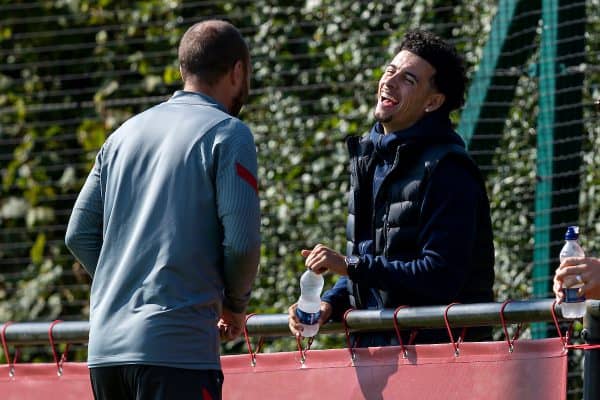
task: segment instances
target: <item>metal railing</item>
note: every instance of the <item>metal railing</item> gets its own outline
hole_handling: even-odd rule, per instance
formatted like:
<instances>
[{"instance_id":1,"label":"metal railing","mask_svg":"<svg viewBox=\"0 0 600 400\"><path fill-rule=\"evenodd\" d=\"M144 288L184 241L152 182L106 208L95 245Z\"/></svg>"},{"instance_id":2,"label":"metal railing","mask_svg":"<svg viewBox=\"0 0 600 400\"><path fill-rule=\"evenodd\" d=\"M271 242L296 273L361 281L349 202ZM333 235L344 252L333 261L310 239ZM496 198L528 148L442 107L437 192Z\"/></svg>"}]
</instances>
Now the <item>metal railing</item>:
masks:
<instances>
[{"instance_id":1,"label":"metal railing","mask_svg":"<svg viewBox=\"0 0 600 400\"><path fill-rule=\"evenodd\" d=\"M395 315L399 329L414 328L441 328L446 326L444 317L446 313L450 326L455 327L502 325L501 313L506 324L553 321L553 308L559 321L563 321L561 307L551 299L543 300L515 301L499 303L456 304L451 307L443 306L409 307L396 310L391 309L373 310L353 310L347 313L346 322L349 332L357 332L389 330L394 328L393 320ZM51 322L25 322L4 325L4 336L7 343L13 345L30 345L47 344ZM249 336L290 336L287 314L258 315L248 317L247 326ZM584 400L600 399L600 349L584 349ZM87 343L89 328L88 321L65 321L52 326L52 337L56 342ZM587 300L586 313L583 320L582 336L587 344L600 344L600 300ZM329 323L320 328L320 333L340 333L346 331L342 323Z\"/></svg>"}]
</instances>

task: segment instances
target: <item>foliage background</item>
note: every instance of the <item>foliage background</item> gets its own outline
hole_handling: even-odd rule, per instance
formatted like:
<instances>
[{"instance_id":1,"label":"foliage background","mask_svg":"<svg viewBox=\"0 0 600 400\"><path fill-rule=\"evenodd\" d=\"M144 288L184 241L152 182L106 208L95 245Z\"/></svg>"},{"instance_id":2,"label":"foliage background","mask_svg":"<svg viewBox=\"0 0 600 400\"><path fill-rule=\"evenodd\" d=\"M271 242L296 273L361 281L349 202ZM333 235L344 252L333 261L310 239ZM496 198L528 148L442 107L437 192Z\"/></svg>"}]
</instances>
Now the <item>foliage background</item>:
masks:
<instances>
[{"instance_id":1,"label":"foliage background","mask_svg":"<svg viewBox=\"0 0 600 400\"><path fill-rule=\"evenodd\" d=\"M64 247L63 237L72 204L91 166L97 149L111 132L128 117L163 100L180 87L175 51L181 34L190 24L209 17L226 18L238 26L250 42L254 72L251 97L241 116L254 130L259 155L263 238L261 268L249 311L263 313L282 313L299 295L297 281L304 265L298 251L319 242L344 250L345 193L348 188L344 136L363 133L371 126L377 79L405 30L418 27L434 30L454 43L465 56L471 77L478 66L498 1L415 0L350 2L337 0L262 0L214 1L150 0L133 2L113 0L0 0L0 169L2 181L0 197L0 321L20 321L87 318L89 278ZM488 170L488 192L491 198L496 247L497 299L530 297L533 244L537 80L524 69L500 145ZM591 104L600 96L599 48L600 0L586 0L587 20L584 102L585 131L574 133L585 135L581 173L580 218L584 248L591 254L600 254L600 199L598 195L600 128ZM268 343L267 352L291 348L286 340ZM339 345L339 338L320 338L314 346ZM242 351L239 342L224 348L226 352ZM336 278L328 277L327 286Z\"/></svg>"}]
</instances>

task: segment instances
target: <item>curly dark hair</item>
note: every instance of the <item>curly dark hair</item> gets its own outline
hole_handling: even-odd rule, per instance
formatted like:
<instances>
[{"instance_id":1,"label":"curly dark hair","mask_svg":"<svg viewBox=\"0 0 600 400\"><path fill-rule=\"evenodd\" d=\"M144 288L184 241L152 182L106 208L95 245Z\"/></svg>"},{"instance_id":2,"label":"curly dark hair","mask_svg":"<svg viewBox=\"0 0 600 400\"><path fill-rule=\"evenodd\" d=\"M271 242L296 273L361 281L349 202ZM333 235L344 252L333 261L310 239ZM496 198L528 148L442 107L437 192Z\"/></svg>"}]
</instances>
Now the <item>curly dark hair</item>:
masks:
<instances>
[{"instance_id":1,"label":"curly dark hair","mask_svg":"<svg viewBox=\"0 0 600 400\"><path fill-rule=\"evenodd\" d=\"M422 30L413 30L406 33L401 44L397 49L396 53L406 50L426 60L434 67L435 71L433 78L433 84L439 91L445 95L445 101L439 110L448 113L459 108L464 104L464 100L466 83L466 73L462 57L457 53L456 48L431 32Z\"/></svg>"}]
</instances>

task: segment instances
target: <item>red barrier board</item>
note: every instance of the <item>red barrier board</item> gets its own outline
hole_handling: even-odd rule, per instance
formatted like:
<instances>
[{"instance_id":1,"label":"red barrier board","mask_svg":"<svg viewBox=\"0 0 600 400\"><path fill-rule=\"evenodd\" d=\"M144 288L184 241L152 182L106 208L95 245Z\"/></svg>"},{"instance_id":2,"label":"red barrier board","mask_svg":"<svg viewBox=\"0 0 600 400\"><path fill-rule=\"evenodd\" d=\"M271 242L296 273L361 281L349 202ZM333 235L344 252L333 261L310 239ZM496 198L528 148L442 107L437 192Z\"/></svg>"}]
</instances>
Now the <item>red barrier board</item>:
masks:
<instances>
[{"instance_id":1,"label":"red barrier board","mask_svg":"<svg viewBox=\"0 0 600 400\"><path fill-rule=\"evenodd\" d=\"M506 342L465 343L460 345L460 354L455 357L453 344L405 346L408 358L403 358L400 347L391 347L356 349L354 364L347 349L307 351L305 363L301 365L299 352L260 354L256 355L256 366L251 366L251 356L223 356L222 360L225 377L223 398L227 400L244 399L308 399L429 399L433 400L498 399L557 400L566 398L567 353L560 338L537 340L519 340L514 343L514 351L510 353Z\"/></svg>"},{"instance_id":2,"label":"red barrier board","mask_svg":"<svg viewBox=\"0 0 600 400\"><path fill-rule=\"evenodd\" d=\"M355 350L356 357L353 362L347 349L313 350L307 351L304 365L300 361L300 352L265 353L256 355L256 364L252 367L250 355L222 356L224 376L223 400L311 399L429 399L433 400L498 399L557 400L566 398L567 353L560 338L539 340L519 340L514 343L514 352L509 352L507 342L461 343L459 356L455 356L453 344L405 346L408 356L404 358L399 347L364 348ZM9 376L9 365L0 365L0 399L5 400L59 400L82 400L93 399L86 363L64 363L62 376L57 375L57 364L14 364L14 376Z\"/></svg>"},{"instance_id":3,"label":"red barrier board","mask_svg":"<svg viewBox=\"0 0 600 400\"><path fill-rule=\"evenodd\" d=\"M62 375L58 375L56 363L14 364L14 376L10 376L10 369L8 365L0 365L0 399L5 400L83 400L93 399L92 390L89 375L89 370L86 363L66 363L62 364Z\"/></svg>"}]
</instances>

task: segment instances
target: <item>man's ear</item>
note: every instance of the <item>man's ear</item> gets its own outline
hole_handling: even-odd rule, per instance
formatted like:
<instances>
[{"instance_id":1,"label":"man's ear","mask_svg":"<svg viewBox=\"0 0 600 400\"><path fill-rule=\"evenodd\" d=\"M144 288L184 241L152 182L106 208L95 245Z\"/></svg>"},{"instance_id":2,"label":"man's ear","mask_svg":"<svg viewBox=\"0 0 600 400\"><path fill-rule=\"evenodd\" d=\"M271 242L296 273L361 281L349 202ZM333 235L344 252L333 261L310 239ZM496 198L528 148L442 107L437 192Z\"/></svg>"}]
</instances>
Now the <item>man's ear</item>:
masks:
<instances>
[{"instance_id":1,"label":"man's ear","mask_svg":"<svg viewBox=\"0 0 600 400\"><path fill-rule=\"evenodd\" d=\"M425 112L432 112L436 110L442 106L445 100L445 95L442 93L435 93L429 96L429 98L425 105Z\"/></svg>"},{"instance_id":2,"label":"man's ear","mask_svg":"<svg viewBox=\"0 0 600 400\"><path fill-rule=\"evenodd\" d=\"M180 64L179 69L180 75L183 82L185 82L185 79L182 67L181 66Z\"/></svg>"},{"instance_id":3,"label":"man's ear","mask_svg":"<svg viewBox=\"0 0 600 400\"><path fill-rule=\"evenodd\" d=\"M240 60L238 60L234 65L231 71L230 76L231 81L232 85L236 86L237 85L244 80L244 79L246 72L246 68L244 63Z\"/></svg>"}]
</instances>

